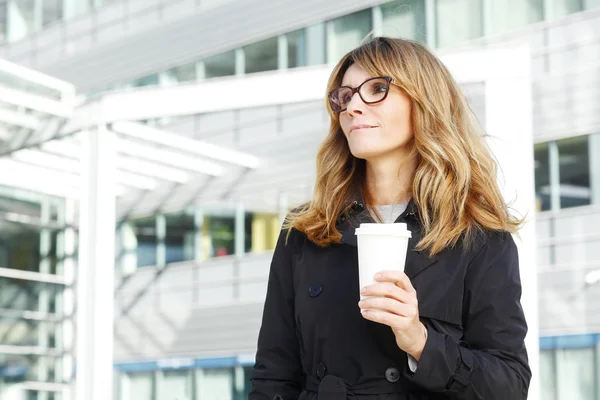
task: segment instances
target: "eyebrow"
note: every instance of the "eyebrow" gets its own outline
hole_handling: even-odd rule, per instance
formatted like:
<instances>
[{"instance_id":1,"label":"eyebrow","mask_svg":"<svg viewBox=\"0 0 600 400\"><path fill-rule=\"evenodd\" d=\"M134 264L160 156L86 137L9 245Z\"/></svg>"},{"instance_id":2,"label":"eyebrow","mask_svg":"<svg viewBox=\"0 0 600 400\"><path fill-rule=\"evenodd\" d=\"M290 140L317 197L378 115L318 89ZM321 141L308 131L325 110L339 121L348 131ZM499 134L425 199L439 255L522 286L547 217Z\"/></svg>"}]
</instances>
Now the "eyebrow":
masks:
<instances>
[{"instance_id":1,"label":"eyebrow","mask_svg":"<svg viewBox=\"0 0 600 400\"><path fill-rule=\"evenodd\" d=\"M358 85L354 86L351 85L346 83L345 85L342 81L340 87L343 86L355 88L356 87L368 80L374 78L374 77L369 76L369 77L361 81Z\"/></svg>"}]
</instances>

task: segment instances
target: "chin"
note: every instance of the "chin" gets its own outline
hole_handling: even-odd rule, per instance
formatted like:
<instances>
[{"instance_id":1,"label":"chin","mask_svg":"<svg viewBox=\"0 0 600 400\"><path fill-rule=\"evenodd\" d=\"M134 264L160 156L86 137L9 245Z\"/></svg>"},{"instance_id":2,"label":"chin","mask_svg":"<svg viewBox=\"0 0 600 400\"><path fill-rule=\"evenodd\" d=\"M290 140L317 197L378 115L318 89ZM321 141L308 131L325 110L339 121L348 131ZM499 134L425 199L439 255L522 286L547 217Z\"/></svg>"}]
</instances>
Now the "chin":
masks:
<instances>
[{"instance_id":1,"label":"chin","mask_svg":"<svg viewBox=\"0 0 600 400\"><path fill-rule=\"evenodd\" d=\"M375 158L385 153L385 152L373 149L351 149L351 153L355 158L367 160Z\"/></svg>"}]
</instances>

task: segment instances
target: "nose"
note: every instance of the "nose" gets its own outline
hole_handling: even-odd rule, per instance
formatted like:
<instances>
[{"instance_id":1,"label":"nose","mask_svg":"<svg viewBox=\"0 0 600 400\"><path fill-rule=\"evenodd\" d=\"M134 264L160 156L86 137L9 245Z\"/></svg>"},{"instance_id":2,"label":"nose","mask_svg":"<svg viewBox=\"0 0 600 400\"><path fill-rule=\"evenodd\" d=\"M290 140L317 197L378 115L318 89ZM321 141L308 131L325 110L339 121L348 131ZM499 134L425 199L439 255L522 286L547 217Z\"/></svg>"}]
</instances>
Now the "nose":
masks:
<instances>
[{"instance_id":1,"label":"nose","mask_svg":"<svg viewBox=\"0 0 600 400\"><path fill-rule=\"evenodd\" d=\"M363 113L365 105L360 96L359 93L355 93L352 97L350 101L347 105L347 112L350 116L355 115L359 115Z\"/></svg>"}]
</instances>

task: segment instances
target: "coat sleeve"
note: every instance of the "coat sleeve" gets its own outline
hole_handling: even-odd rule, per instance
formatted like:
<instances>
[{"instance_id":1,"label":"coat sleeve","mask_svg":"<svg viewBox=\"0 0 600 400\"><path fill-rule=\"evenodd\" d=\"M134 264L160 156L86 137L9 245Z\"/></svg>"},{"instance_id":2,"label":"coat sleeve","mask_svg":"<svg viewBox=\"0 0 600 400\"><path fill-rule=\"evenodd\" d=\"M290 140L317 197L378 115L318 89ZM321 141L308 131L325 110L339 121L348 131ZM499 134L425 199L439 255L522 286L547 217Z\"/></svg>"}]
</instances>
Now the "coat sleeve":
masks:
<instances>
[{"instance_id":1,"label":"coat sleeve","mask_svg":"<svg viewBox=\"0 0 600 400\"><path fill-rule=\"evenodd\" d=\"M293 230L286 245L286 237L287 231L281 231L276 247L271 264L261 326L258 339L256 361L251 374L252 391L249 395L248 400L298 399L304 382L296 329L294 305L294 289L292 271L292 264L294 236Z\"/></svg>"},{"instance_id":2,"label":"coat sleeve","mask_svg":"<svg viewBox=\"0 0 600 400\"><path fill-rule=\"evenodd\" d=\"M514 240L509 233L487 235L487 241L470 263L466 272L464 305L466 309L463 338L459 341L435 329L435 324L428 324L428 338L415 372L405 372L407 378L428 391L443 393L449 397L459 400L475 399L498 400L526 400L531 376L524 340L527 332L527 326L520 302L521 292L518 253Z\"/></svg>"}]
</instances>

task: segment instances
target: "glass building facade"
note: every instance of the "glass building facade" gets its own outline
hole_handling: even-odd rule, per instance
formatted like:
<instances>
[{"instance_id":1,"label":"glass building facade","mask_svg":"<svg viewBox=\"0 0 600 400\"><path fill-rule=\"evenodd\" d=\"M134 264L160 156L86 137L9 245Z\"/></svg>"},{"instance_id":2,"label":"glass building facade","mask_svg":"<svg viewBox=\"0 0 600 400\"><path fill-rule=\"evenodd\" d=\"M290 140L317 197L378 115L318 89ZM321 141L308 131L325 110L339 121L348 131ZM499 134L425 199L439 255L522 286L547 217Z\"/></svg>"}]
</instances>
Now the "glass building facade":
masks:
<instances>
[{"instance_id":1,"label":"glass building facade","mask_svg":"<svg viewBox=\"0 0 600 400\"><path fill-rule=\"evenodd\" d=\"M596 2L581 0L399 0L388 2L258 41L227 49L222 52L149 73L96 91L151 86L168 86L189 82L336 62L342 54L356 46L372 31L386 35L419 40L435 48L456 46L480 37L514 31L536 22L553 20L597 6ZM55 199L0 187L0 390L18 382L68 383L73 375L71 303L65 299L73 298L69 288L75 264L76 230L68 224L65 203ZM174 213L149 215L119 221L117 228L117 267L124 276L142 268L163 267L169 264L208 260L248 253L259 253L273 249L279 232L280 215L225 209L187 209ZM249 363L215 361L211 363L197 359L175 366L155 362L117 365L115 383L119 400L202 400L206 399L235 400L246 398L249 390ZM540 142L534 146L537 211L559 210L600 203L600 165L592 155L600 153L600 135L590 134ZM597 334L565 342L555 338L540 338L542 399L560 400L567 399L600 400L600 341ZM59 24L113 3L121 4L121 0L0 0L0 42L16 42L49 26ZM43 400L61 399L54 391L38 392L31 390L28 398ZM16 278L10 271L28 272L25 278ZM149 123L172 123L174 118L169 119Z\"/></svg>"},{"instance_id":2,"label":"glass building facade","mask_svg":"<svg viewBox=\"0 0 600 400\"><path fill-rule=\"evenodd\" d=\"M66 225L64 201L57 199L0 186L0 391L15 384L33 382L68 384L72 376L72 304L69 285L70 279L73 275L74 260L74 229ZM60 400L60 391L43 391L29 390L28 399Z\"/></svg>"}]
</instances>

